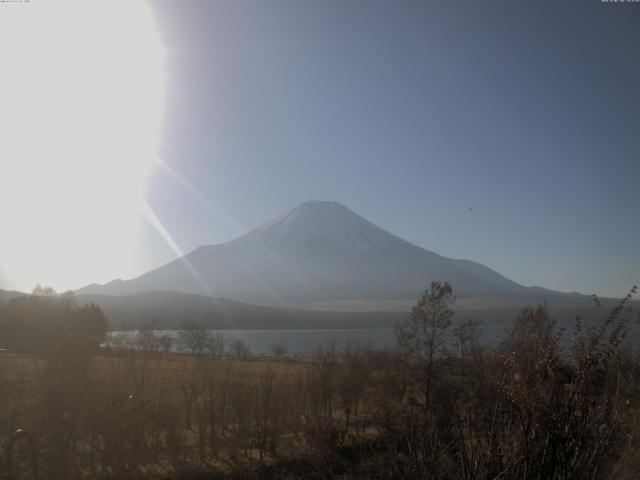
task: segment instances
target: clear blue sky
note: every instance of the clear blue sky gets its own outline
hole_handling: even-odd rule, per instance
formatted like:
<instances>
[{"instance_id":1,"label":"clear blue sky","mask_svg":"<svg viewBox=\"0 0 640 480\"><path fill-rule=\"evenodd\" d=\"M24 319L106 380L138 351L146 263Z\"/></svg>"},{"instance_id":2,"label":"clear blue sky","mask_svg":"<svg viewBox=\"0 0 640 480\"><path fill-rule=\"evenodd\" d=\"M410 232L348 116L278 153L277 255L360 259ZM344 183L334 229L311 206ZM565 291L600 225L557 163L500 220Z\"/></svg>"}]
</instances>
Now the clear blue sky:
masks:
<instances>
[{"instance_id":1,"label":"clear blue sky","mask_svg":"<svg viewBox=\"0 0 640 480\"><path fill-rule=\"evenodd\" d=\"M496 1L248 1L155 1L151 2L168 54L168 88L161 158L199 193L160 170L153 174L148 201L184 252L203 244L224 242L308 199L337 200L378 225L418 245L447 256L476 260L523 284L605 295L621 295L640 278L640 4L602 4L599 0L514 2ZM173 254L149 229L147 259L149 266L170 259Z\"/></svg>"}]
</instances>

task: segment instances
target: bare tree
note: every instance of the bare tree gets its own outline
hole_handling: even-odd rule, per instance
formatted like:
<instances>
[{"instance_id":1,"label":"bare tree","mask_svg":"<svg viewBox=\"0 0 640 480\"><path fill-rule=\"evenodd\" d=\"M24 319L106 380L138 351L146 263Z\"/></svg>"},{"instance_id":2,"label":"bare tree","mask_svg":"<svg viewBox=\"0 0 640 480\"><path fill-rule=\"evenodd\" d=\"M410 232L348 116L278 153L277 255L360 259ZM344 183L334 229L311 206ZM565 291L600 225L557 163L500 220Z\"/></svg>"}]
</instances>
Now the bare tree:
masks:
<instances>
[{"instance_id":1,"label":"bare tree","mask_svg":"<svg viewBox=\"0 0 640 480\"><path fill-rule=\"evenodd\" d=\"M210 335L208 331L206 331L203 325L197 322L188 320L182 323L182 328L178 333L180 344L194 355L199 355L207 348L210 342Z\"/></svg>"},{"instance_id":2,"label":"bare tree","mask_svg":"<svg viewBox=\"0 0 640 480\"><path fill-rule=\"evenodd\" d=\"M211 336L211 333L208 337L207 349L213 357L219 357L223 355L225 350L226 344L226 340L221 332L217 332Z\"/></svg>"},{"instance_id":3,"label":"bare tree","mask_svg":"<svg viewBox=\"0 0 640 480\"><path fill-rule=\"evenodd\" d=\"M396 325L395 329L399 345L408 358L417 363L423 377L424 387L424 407L428 407L430 397L434 371L433 367L436 356L446 353L446 344L448 337L448 330L451 324L451 319L454 313L451 306L455 299L451 285L447 282L433 281L429 290L425 291L406 319Z\"/></svg>"},{"instance_id":4,"label":"bare tree","mask_svg":"<svg viewBox=\"0 0 640 480\"><path fill-rule=\"evenodd\" d=\"M139 331L137 332L135 340L137 348L146 351L154 353L158 351L160 347L159 338L154 329L155 325L155 322L145 322Z\"/></svg>"},{"instance_id":5,"label":"bare tree","mask_svg":"<svg viewBox=\"0 0 640 480\"><path fill-rule=\"evenodd\" d=\"M246 358L250 354L250 350L246 343L243 339L240 338L233 340L230 346L231 350L236 357L242 358Z\"/></svg>"},{"instance_id":6,"label":"bare tree","mask_svg":"<svg viewBox=\"0 0 640 480\"><path fill-rule=\"evenodd\" d=\"M42 297L47 297L52 298L57 296L55 289L49 286L43 286L37 283L36 287L33 288L32 293L33 296Z\"/></svg>"}]
</instances>

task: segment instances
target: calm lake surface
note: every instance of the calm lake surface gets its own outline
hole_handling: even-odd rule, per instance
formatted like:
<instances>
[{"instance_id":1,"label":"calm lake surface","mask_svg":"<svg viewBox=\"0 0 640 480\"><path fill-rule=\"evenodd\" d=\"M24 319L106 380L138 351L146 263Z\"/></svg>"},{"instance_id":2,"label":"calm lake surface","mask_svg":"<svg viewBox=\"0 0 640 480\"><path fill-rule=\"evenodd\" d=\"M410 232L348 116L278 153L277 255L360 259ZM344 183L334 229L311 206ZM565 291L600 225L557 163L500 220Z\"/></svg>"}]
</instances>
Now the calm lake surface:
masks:
<instances>
[{"instance_id":1,"label":"calm lake surface","mask_svg":"<svg viewBox=\"0 0 640 480\"><path fill-rule=\"evenodd\" d=\"M321 329L317 330L305 329L283 330L233 330L211 331L213 333L221 333L228 345L236 339L242 339L250 349L253 354L269 354L273 345L281 345L287 348L288 352L292 354L316 354L319 348L334 345L337 350L342 350L350 342L356 342L362 346L369 346L375 349L382 349L395 346L395 335L392 328L378 328L376 329ZM174 351L182 351L179 341L178 331L155 331L159 335L171 335L174 339ZM135 335L136 332L115 331L110 333L112 337Z\"/></svg>"},{"instance_id":2,"label":"calm lake surface","mask_svg":"<svg viewBox=\"0 0 640 480\"><path fill-rule=\"evenodd\" d=\"M337 351L341 351L350 343L354 342L363 347L369 347L373 349L382 349L394 347L397 343L393 328L375 328L371 329L299 329L277 330L230 330L210 331L214 333L222 333L227 345L237 339L242 339L254 354L269 354L273 345L283 345L290 354L317 354L319 347L326 348L333 345ZM496 328L489 328L485 327L482 338L492 344L499 335L504 331L504 327ZM154 332L158 335L171 335L174 339L173 351L185 351L179 343L178 331L168 330ZM137 332L127 331L113 331L110 336L114 337L135 335Z\"/></svg>"},{"instance_id":3,"label":"calm lake surface","mask_svg":"<svg viewBox=\"0 0 640 480\"><path fill-rule=\"evenodd\" d=\"M271 330L211 330L212 333L221 333L224 337L227 347L236 339L242 339L254 354L270 354L272 346L279 345L284 346L290 354L305 355L317 354L320 347L325 348L333 346L337 352L343 351L346 345L355 342L360 346L375 349L391 348L396 346L396 338L393 328L373 328L371 329L293 329ZM490 325L484 324L481 328L481 333L478 339L481 343L487 346L497 346L504 336L509 324ZM626 341L635 346L640 346L640 323L636 320L628 325L629 329ZM186 351L180 343L179 332L175 330L157 330L156 335L170 335L174 340L172 350L177 352ZM558 327L564 327L565 331L561 338L561 343L568 344L571 340L572 324L565 322L560 322ZM118 337L134 337L137 331L114 331L109 334L114 341ZM594 323L586 321L585 326ZM112 342L108 339L106 345Z\"/></svg>"}]
</instances>

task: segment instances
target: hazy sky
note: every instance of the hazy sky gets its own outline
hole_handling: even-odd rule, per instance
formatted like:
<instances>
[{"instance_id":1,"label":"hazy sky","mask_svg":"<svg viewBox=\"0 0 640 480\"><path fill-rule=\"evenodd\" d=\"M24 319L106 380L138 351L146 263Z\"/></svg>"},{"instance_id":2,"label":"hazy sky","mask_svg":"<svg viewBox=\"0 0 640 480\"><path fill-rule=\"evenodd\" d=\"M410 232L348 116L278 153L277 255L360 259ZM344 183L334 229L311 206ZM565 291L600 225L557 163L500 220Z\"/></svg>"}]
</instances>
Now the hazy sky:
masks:
<instances>
[{"instance_id":1,"label":"hazy sky","mask_svg":"<svg viewBox=\"0 0 640 480\"><path fill-rule=\"evenodd\" d=\"M598 0L534 1L216 0L150 0L151 15L132 2L59 1L0 5L0 20L14 30L0 29L3 80L0 92L0 220L5 230L0 237L0 288L28 289L38 281L62 289L138 275L198 246L227 241L307 200L335 200L402 238L443 255L480 261L523 285L619 296L640 279L640 61L640 3L602 3ZM146 189L155 229L140 215L136 232L121 220L136 210L142 175L151 159L145 155L159 144L158 154L166 168L154 168ZM159 138L152 125L158 114L158 98L164 98ZM157 74L157 49L164 46L164 74ZM172 249L157 232L158 227L174 240Z\"/></svg>"},{"instance_id":2,"label":"hazy sky","mask_svg":"<svg viewBox=\"0 0 640 480\"><path fill-rule=\"evenodd\" d=\"M444 255L480 261L521 283L569 291L618 295L640 280L640 61L640 4L604 4L597 0L552 2L456 1L180 1L153 1L152 5L167 51L168 91L161 157L199 193L195 193L166 173L158 172L151 183L149 202L184 251L202 244L224 242L308 199L337 200L384 228L412 242ZM158 260L171 254L156 241Z\"/></svg>"}]
</instances>

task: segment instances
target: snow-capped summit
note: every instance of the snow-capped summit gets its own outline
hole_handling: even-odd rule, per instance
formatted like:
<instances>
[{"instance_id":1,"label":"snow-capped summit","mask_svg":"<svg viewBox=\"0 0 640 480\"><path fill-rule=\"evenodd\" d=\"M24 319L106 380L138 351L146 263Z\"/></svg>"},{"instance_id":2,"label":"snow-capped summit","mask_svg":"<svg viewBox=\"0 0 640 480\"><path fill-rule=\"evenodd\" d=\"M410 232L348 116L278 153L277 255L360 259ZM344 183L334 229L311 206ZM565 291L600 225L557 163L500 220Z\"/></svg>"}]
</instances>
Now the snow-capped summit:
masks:
<instances>
[{"instance_id":1,"label":"snow-capped summit","mask_svg":"<svg viewBox=\"0 0 640 480\"><path fill-rule=\"evenodd\" d=\"M467 260L450 259L412 244L378 227L337 202L310 201L232 241L218 245L204 246L183 257L134 279L81 289L78 293L129 294L160 290L202 294L256 304L292 304L353 299L415 299L434 280L450 281L459 297L520 297L530 295L532 290L508 279L484 265Z\"/></svg>"},{"instance_id":2,"label":"snow-capped summit","mask_svg":"<svg viewBox=\"0 0 640 480\"><path fill-rule=\"evenodd\" d=\"M309 201L300 205L286 214L262 226L257 228L238 240L243 241L257 240L263 244L275 248L285 248L308 244L324 243L344 252L356 253L373 252L389 247L394 243L402 240L369 222L338 202L328 201Z\"/></svg>"}]
</instances>

